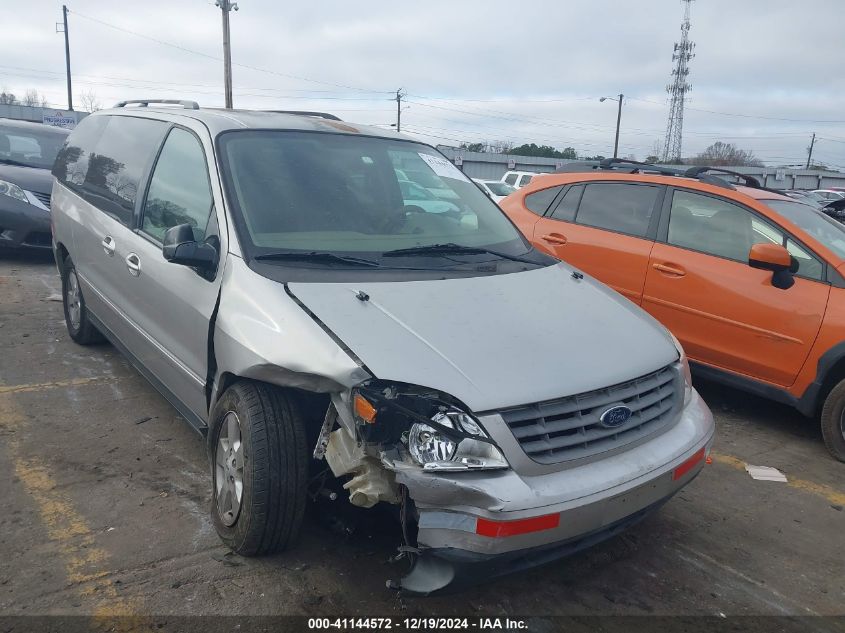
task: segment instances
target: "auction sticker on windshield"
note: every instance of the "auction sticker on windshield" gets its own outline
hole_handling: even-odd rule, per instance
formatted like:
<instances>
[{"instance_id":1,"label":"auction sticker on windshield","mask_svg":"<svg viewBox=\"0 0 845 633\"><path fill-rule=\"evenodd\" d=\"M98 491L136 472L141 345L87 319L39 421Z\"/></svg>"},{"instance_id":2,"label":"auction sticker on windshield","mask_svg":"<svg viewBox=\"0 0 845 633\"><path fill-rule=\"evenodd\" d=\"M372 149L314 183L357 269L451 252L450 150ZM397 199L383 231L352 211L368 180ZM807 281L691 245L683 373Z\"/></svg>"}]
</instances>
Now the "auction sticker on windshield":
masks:
<instances>
[{"instance_id":1,"label":"auction sticker on windshield","mask_svg":"<svg viewBox=\"0 0 845 633\"><path fill-rule=\"evenodd\" d=\"M460 180L469 181L467 177L456 167L448 160L442 157L420 152L419 155L422 159L438 176Z\"/></svg>"}]
</instances>

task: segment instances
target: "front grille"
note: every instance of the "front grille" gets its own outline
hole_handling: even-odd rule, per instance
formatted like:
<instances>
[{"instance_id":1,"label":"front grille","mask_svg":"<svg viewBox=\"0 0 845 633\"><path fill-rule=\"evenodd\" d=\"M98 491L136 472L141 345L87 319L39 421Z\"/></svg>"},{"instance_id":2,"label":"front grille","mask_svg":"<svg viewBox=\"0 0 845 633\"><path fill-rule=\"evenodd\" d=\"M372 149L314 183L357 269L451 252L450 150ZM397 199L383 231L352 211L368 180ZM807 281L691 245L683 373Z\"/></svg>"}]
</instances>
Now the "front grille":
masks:
<instances>
[{"instance_id":1,"label":"front grille","mask_svg":"<svg viewBox=\"0 0 845 633\"><path fill-rule=\"evenodd\" d=\"M51 201L51 194L48 193L32 192L35 197L43 204L49 209Z\"/></svg>"},{"instance_id":2,"label":"front grille","mask_svg":"<svg viewBox=\"0 0 845 633\"><path fill-rule=\"evenodd\" d=\"M673 419L682 392L681 375L674 364L640 378L616 385L555 400L499 411L502 417L527 455L537 462L548 464L588 457L627 445L668 426ZM633 410L630 419L617 428L606 428L600 422L601 414L612 406L622 404Z\"/></svg>"}]
</instances>

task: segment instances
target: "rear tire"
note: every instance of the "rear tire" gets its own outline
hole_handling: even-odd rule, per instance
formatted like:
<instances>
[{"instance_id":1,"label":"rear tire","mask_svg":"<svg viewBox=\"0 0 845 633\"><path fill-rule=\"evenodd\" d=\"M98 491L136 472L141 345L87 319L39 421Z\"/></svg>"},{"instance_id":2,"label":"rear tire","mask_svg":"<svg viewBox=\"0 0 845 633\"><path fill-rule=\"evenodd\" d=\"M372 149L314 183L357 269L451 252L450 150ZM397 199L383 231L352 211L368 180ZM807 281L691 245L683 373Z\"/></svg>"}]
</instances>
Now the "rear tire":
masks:
<instances>
[{"instance_id":1,"label":"rear tire","mask_svg":"<svg viewBox=\"0 0 845 633\"><path fill-rule=\"evenodd\" d=\"M68 255L64 261L62 272L62 293L65 321L69 335L75 342L81 345L89 345L104 341L103 337L90 320L82 293L74 263Z\"/></svg>"},{"instance_id":2,"label":"rear tire","mask_svg":"<svg viewBox=\"0 0 845 633\"><path fill-rule=\"evenodd\" d=\"M825 444L829 451L836 459L845 462L845 379L832 389L825 400L820 417L821 429Z\"/></svg>"},{"instance_id":3,"label":"rear tire","mask_svg":"<svg viewBox=\"0 0 845 633\"><path fill-rule=\"evenodd\" d=\"M246 556L257 556L282 551L296 544L303 521L307 496L308 460L304 420L291 399L279 388L251 381L242 381L231 386L224 393L213 410L208 437L208 445L213 481L211 512L213 523L222 541L236 553Z\"/></svg>"}]
</instances>

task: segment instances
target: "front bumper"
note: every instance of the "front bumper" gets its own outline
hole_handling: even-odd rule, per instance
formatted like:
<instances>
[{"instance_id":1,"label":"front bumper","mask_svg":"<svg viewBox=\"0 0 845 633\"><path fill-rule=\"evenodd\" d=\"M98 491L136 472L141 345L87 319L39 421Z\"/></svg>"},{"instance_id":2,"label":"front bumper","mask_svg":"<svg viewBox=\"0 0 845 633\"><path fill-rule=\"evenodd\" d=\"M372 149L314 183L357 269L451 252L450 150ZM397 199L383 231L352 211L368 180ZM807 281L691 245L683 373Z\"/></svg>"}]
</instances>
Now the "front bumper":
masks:
<instances>
[{"instance_id":1,"label":"front bumper","mask_svg":"<svg viewBox=\"0 0 845 633\"><path fill-rule=\"evenodd\" d=\"M0 248L29 249L47 250L51 249L51 220L49 212L33 205L27 204L3 195L0 199Z\"/></svg>"},{"instance_id":2,"label":"front bumper","mask_svg":"<svg viewBox=\"0 0 845 633\"><path fill-rule=\"evenodd\" d=\"M549 562L609 538L662 505L701 471L715 435L712 415L695 390L691 401L682 411L676 424L661 434L626 451L585 464L538 476L524 476L512 471L481 473L453 477L397 471L397 481L406 485L419 510L419 555L411 572L398 584L409 592L427 594L476 579L493 577Z\"/></svg>"}]
</instances>

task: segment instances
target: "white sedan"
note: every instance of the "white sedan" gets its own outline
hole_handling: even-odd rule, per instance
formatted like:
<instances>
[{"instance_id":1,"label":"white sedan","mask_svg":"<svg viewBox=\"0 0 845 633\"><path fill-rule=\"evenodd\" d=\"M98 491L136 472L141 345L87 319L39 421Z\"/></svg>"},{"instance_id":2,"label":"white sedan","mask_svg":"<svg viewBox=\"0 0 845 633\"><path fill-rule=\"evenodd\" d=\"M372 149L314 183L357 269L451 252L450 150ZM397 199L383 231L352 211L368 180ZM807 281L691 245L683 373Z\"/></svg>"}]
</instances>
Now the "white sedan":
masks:
<instances>
[{"instance_id":1,"label":"white sedan","mask_svg":"<svg viewBox=\"0 0 845 633\"><path fill-rule=\"evenodd\" d=\"M516 190L516 188L507 183L500 181L473 179L473 180L493 201L498 203L500 201L505 197Z\"/></svg>"}]
</instances>

